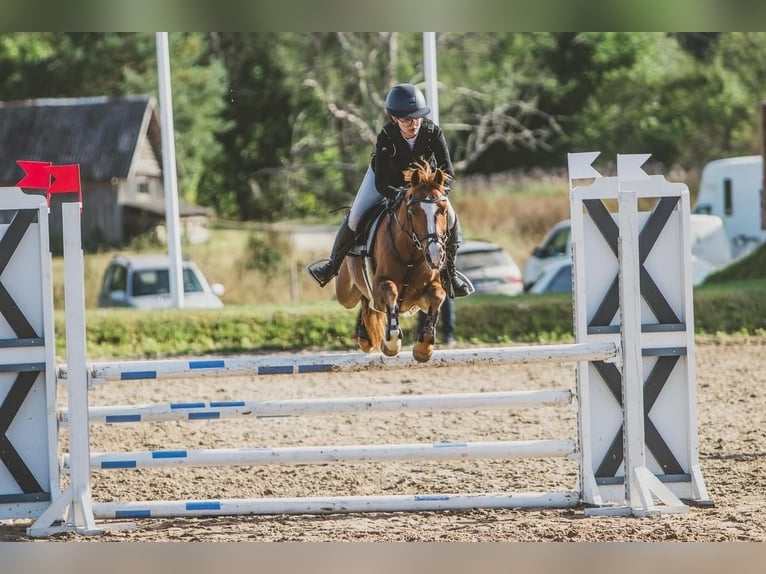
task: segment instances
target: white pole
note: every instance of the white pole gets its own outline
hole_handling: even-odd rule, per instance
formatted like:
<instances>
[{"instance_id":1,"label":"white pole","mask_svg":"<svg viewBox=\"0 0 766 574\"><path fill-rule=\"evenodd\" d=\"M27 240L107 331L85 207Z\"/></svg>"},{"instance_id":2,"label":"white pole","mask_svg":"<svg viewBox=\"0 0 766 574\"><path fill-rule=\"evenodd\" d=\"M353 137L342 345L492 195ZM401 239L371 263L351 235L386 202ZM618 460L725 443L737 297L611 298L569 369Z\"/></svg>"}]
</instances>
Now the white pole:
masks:
<instances>
[{"instance_id":1,"label":"white pole","mask_svg":"<svg viewBox=\"0 0 766 574\"><path fill-rule=\"evenodd\" d=\"M162 157L165 197L168 254L170 261L170 277L169 286L174 307L184 307L184 297L182 272L179 211L172 103L170 80L169 47L167 32L156 32L157 63L158 67L158 84L160 105L162 145Z\"/></svg>"},{"instance_id":2,"label":"white pole","mask_svg":"<svg viewBox=\"0 0 766 574\"><path fill-rule=\"evenodd\" d=\"M626 501L632 506L640 503L642 497L638 493L639 484L632 472L634 468L645 466L643 378L640 332L641 318L640 298L635 287L639 284L639 262L637 196L635 191L621 191L619 195L619 279L622 347L622 396L624 415L624 452Z\"/></svg>"},{"instance_id":3,"label":"white pole","mask_svg":"<svg viewBox=\"0 0 766 574\"><path fill-rule=\"evenodd\" d=\"M422 444L356 445L221 449L114 452L95 452L90 455L90 468L94 470L112 470L166 467L234 466L247 466L281 464L322 464L344 462L364 462L483 459L570 457L577 453L574 440L546 440L482 442L449 442ZM66 453L63 457L63 469L68 470L73 460Z\"/></svg>"},{"instance_id":4,"label":"white pole","mask_svg":"<svg viewBox=\"0 0 766 574\"><path fill-rule=\"evenodd\" d=\"M186 516L309 514L319 515L341 513L380 512L416 512L486 508L505 509L528 508L569 508L579 506L580 500L577 492L531 492L527 493L503 493L429 494L329 497L237 499L114 502L94 503L94 512L97 518L109 519L130 518L156 518Z\"/></svg>"},{"instance_id":5,"label":"white pole","mask_svg":"<svg viewBox=\"0 0 766 574\"><path fill-rule=\"evenodd\" d=\"M97 518L111 519L120 518L169 518L175 516L233 516L253 514L328 514L370 512L420 512L440 510L467 510L475 508L572 508L580 505L580 499L576 492L519 492L521 493L408 494L373 496L343 496L304 498L257 498L247 499L142 501L130 502L99 502L92 506Z\"/></svg>"},{"instance_id":6,"label":"white pole","mask_svg":"<svg viewBox=\"0 0 766 574\"><path fill-rule=\"evenodd\" d=\"M94 381L172 379L202 377L257 376L314 373L332 373L380 370L445 367L458 364L478 366L554 361L597 361L613 359L619 354L614 342L589 342L585 343L507 347L486 347L470 349L453 349L436 351L429 363L420 363L410 356L404 355L389 358L381 355L358 353L339 353L323 355L303 355L236 357L185 360L179 359L144 361L89 363L89 370ZM68 379L68 365L59 365L58 379Z\"/></svg>"},{"instance_id":7,"label":"white pole","mask_svg":"<svg viewBox=\"0 0 766 574\"><path fill-rule=\"evenodd\" d=\"M29 535L35 537L47 536L54 533L72 531L86 535L99 534L103 530L96 526L91 504L90 457L88 407L88 375L86 348L86 329L84 291L84 258L81 245L80 203L67 202L62 205L63 245L65 265L64 284L66 351L69 368L68 402L71 419L69 426L69 442L70 452L68 456L70 483L65 492L51 504L28 530ZM63 524L53 525L67 506L68 514Z\"/></svg>"},{"instance_id":8,"label":"white pole","mask_svg":"<svg viewBox=\"0 0 766 574\"><path fill-rule=\"evenodd\" d=\"M567 389L555 390L517 391L428 395L350 397L308 399L291 399L280 401L216 401L160 403L137 405L94 406L89 409L89 422L109 424L178 420L216 420L239 416L250 416L258 418L319 415L358 412L378 412L418 410L473 409L489 408L504 409L537 406L560 406L570 404L573 398L571 391ZM65 427L69 421L69 412L62 408L59 413L60 424Z\"/></svg>"},{"instance_id":9,"label":"white pole","mask_svg":"<svg viewBox=\"0 0 766 574\"><path fill-rule=\"evenodd\" d=\"M423 32L424 59L424 72L426 84L426 98L431 108L430 120L439 125L438 81L437 80L436 49L435 32Z\"/></svg>"}]
</instances>

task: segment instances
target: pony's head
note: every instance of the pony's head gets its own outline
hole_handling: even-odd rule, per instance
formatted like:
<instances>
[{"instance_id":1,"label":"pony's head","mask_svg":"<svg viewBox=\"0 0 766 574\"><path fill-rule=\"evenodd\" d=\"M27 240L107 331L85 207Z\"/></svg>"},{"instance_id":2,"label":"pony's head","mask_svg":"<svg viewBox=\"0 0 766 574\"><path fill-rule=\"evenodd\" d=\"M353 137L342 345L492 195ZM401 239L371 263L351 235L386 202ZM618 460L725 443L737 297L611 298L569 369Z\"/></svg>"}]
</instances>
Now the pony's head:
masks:
<instances>
[{"instance_id":1,"label":"pony's head","mask_svg":"<svg viewBox=\"0 0 766 574\"><path fill-rule=\"evenodd\" d=\"M410 186L404 197L403 205L406 209L409 233L417 249L423 251L428 265L433 269L440 268L444 261L446 236L448 229L448 212L447 187L451 179L449 175L440 168L434 169L426 162L420 162L404 172L404 177Z\"/></svg>"}]
</instances>

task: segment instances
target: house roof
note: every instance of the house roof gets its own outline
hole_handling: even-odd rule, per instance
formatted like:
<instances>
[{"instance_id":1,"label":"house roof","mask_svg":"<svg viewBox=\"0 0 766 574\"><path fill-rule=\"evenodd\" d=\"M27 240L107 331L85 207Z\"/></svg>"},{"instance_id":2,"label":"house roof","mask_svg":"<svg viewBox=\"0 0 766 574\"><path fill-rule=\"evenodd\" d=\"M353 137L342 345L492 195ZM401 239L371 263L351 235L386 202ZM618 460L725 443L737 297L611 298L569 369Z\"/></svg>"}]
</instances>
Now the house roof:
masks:
<instances>
[{"instance_id":1,"label":"house roof","mask_svg":"<svg viewBox=\"0 0 766 574\"><path fill-rule=\"evenodd\" d=\"M0 103L0 182L15 184L24 174L16 160L48 161L58 165L67 164L80 164L81 179L97 181L128 177L142 135L146 132L158 158L161 158L161 139L156 111L156 101L149 95L113 98L109 97L42 99Z\"/></svg>"}]
</instances>

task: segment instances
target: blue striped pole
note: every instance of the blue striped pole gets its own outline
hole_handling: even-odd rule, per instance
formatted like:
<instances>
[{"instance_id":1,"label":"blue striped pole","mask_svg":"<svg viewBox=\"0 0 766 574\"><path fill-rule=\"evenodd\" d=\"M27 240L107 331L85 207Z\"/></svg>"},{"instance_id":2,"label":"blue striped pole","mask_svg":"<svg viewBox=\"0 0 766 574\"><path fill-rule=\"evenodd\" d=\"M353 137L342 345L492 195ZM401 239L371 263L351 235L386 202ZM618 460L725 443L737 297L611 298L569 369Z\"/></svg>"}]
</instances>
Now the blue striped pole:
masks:
<instances>
[{"instance_id":1,"label":"blue striped pole","mask_svg":"<svg viewBox=\"0 0 766 574\"><path fill-rule=\"evenodd\" d=\"M381 354L347 353L316 355L274 355L250 357L218 358L183 360L162 360L92 363L87 366L94 381L169 379L197 377L247 376L264 375L286 375L310 373L329 373L453 366L458 365L475 365L479 366L552 361L601 361L615 358L619 352L614 342L590 342L569 344L437 350L428 363L421 363L404 353L395 357L386 357ZM68 374L67 365L60 365L58 371L58 377L65 380Z\"/></svg>"},{"instance_id":2,"label":"blue striped pole","mask_svg":"<svg viewBox=\"0 0 766 574\"><path fill-rule=\"evenodd\" d=\"M569 389L557 390L519 391L430 395L410 395L330 398L256 401L189 401L135 405L107 406L93 406L89 408L89 418L91 423L111 424L177 420L216 420L241 416L251 416L259 418L269 418L363 412L382 412L416 410L475 409L501 409L537 406L560 406L572 403L572 393ZM69 425L69 410L61 409L58 416L62 426Z\"/></svg>"},{"instance_id":3,"label":"blue striped pole","mask_svg":"<svg viewBox=\"0 0 766 574\"><path fill-rule=\"evenodd\" d=\"M90 470L130 469L175 466L191 467L206 466L242 466L280 464L321 464L333 462L371 462L462 459L486 459L567 457L575 454L576 446L574 440L533 440L525 441L469 442L443 442L419 444L364 445L221 449L141 451L114 453L90 453ZM69 471L69 454L63 457L63 469Z\"/></svg>"},{"instance_id":4,"label":"blue striped pole","mask_svg":"<svg viewBox=\"0 0 766 574\"><path fill-rule=\"evenodd\" d=\"M95 517L101 519L131 519L150 518L253 515L326 514L372 512L414 512L474 509L478 508L499 509L532 508L573 508L580 504L579 492L566 491L560 492L499 493L431 494L367 496L237 499L115 502L93 503L92 507Z\"/></svg>"}]
</instances>

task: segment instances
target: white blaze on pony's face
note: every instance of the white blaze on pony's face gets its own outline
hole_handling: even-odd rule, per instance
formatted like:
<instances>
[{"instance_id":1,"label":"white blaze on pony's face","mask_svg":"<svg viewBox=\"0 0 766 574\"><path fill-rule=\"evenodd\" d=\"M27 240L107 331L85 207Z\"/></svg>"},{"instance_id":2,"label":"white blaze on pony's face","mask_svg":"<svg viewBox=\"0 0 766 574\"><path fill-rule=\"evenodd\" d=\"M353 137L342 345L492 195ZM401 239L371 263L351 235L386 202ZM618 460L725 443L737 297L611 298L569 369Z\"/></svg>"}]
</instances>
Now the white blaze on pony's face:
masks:
<instances>
[{"instance_id":1,"label":"white blaze on pony's face","mask_svg":"<svg viewBox=\"0 0 766 574\"><path fill-rule=\"evenodd\" d=\"M424 211L427 224L427 235L430 237L438 237L440 234L437 224L446 220L446 210L442 202L436 203L421 203L420 206ZM427 257L432 266L437 267L441 266L445 255L444 250L441 243L437 241L429 241L427 245Z\"/></svg>"}]
</instances>

